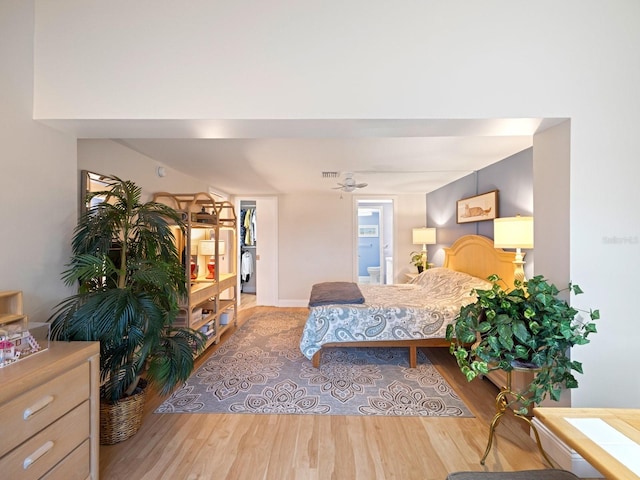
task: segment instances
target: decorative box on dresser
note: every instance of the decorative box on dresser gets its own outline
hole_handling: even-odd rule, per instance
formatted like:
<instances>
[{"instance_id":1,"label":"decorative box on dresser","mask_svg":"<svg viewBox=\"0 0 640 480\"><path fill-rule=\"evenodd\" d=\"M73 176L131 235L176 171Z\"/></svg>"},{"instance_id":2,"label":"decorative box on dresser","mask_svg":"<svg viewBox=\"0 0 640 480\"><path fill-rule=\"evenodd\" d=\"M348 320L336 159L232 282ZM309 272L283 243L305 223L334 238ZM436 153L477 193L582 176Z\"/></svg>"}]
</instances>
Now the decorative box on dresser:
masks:
<instances>
[{"instance_id":1,"label":"decorative box on dresser","mask_svg":"<svg viewBox=\"0 0 640 480\"><path fill-rule=\"evenodd\" d=\"M0 477L10 479L98 479L99 433L99 342L51 342L48 349L0 369Z\"/></svg>"}]
</instances>

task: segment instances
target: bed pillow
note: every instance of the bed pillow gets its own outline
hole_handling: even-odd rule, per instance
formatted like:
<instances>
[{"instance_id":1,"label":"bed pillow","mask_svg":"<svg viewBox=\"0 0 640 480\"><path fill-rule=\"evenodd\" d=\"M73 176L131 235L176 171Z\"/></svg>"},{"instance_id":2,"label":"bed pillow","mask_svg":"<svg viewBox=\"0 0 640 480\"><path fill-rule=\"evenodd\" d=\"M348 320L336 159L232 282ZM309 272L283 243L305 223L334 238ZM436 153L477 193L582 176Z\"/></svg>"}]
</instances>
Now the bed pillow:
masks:
<instances>
[{"instance_id":1,"label":"bed pillow","mask_svg":"<svg viewBox=\"0 0 640 480\"><path fill-rule=\"evenodd\" d=\"M427 290L440 290L446 287L450 288L454 285L460 288L464 288L469 290L476 289L481 289L486 290L491 289L492 285L489 281L478 278L462 272L455 271L442 267L434 267L424 271L408 283L418 285Z\"/></svg>"}]
</instances>

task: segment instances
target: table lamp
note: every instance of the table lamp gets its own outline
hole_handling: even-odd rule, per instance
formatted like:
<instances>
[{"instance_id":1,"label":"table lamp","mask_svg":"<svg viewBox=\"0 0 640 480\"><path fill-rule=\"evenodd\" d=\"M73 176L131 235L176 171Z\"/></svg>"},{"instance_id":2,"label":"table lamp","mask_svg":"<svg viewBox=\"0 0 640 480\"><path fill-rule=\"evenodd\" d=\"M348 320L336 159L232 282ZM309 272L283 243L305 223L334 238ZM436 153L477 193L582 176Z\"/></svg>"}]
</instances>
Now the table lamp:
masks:
<instances>
[{"instance_id":1,"label":"table lamp","mask_svg":"<svg viewBox=\"0 0 640 480\"><path fill-rule=\"evenodd\" d=\"M427 267L427 244L436 244L436 228L419 227L421 228L413 228L412 233L412 240L413 244L422 244L422 253L423 267L426 271Z\"/></svg>"},{"instance_id":2,"label":"table lamp","mask_svg":"<svg viewBox=\"0 0 640 480\"><path fill-rule=\"evenodd\" d=\"M524 272L524 255L521 251L522 248L533 248L534 244L534 238L533 217L523 217L519 215L515 217L506 217L494 219L494 248L516 248L516 254L514 262L514 277L522 283L526 280Z\"/></svg>"},{"instance_id":3,"label":"table lamp","mask_svg":"<svg viewBox=\"0 0 640 480\"><path fill-rule=\"evenodd\" d=\"M216 240L202 240L199 242L198 251L199 255L208 256L210 257L207 265L208 273L205 278L208 279L214 279L215 275L215 256ZM218 241L218 255L223 255L226 253L224 241Z\"/></svg>"}]
</instances>

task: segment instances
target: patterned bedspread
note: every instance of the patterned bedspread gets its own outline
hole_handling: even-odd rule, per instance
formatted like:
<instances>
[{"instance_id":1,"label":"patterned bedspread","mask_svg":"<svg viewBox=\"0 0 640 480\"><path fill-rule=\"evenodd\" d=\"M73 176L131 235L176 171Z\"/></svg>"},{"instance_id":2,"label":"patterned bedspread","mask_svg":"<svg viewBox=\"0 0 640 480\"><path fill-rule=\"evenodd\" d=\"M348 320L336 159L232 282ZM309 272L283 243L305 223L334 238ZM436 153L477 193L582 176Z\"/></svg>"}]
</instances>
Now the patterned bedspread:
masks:
<instances>
[{"instance_id":1,"label":"patterned bedspread","mask_svg":"<svg viewBox=\"0 0 640 480\"><path fill-rule=\"evenodd\" d=\"M364 341L421 339L430 338L444 338L446 327L457 315L462 305L473 302L475 297L471 294L473 289L489 289L492 285L487 281L459 272L439 267L427 270L418 276L409 284L387 285L359 285L365 299L365 304L327 305L310 308L310 313L304 328L300 346L302 352L309 360L325 343Z\"/></svg>"}]
</instances>

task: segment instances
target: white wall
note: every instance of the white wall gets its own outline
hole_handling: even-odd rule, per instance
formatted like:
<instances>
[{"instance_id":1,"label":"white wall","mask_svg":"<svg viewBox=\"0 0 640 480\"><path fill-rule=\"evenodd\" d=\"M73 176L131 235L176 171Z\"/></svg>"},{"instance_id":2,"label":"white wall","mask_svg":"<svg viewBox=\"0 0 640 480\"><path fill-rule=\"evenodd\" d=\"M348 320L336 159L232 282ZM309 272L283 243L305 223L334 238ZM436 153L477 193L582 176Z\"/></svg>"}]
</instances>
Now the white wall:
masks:
<instances>
[{"instance_id":1,"label":"white wall","mask_svg":"<svg viewBox=\"0 0 640 480\"><path fill-rule=\"evenodd\" d=\"M315 283L326 281L341 281L352 278L356 270L354 233L356 222L353 195L334 193L313 195L303 194L279 196L279 246L279 294L281 306L306 306L311 287ZM412 228L424 225L426 214L425 195L395 195L394 199L395 216L394 233L395 281L399 283L404 282L403 274L411 270L409 262L409 252L416 248L411 242L411 232ZM357 198L367 198L358 194Z\"/></svg>"},{"instance_id":2,"label":"white wall","mask_svg":"<svg viewBox=\"0 0 640 480\"><path fill-rule=\"evenodd\" d=\"M49 316L51 308L71 292L59 279L69 255L69 242L76 219L77 186L76 173L76 142L74 138L32 121L33 51L33 2L26 0L1 0L0 5L0 30L2 37L0 44L0 63L2 70L0 77L0 126L0 223L2 230L0 237L0 290L23 290L24 310L31 321L45 321Z\"/></svg>"},{"instance_id":3,"label":"white wall","mask_svg":"<svg viewBox=\"0 0 640 480\"><path fill-rule=\"evenodd\" d=\"M570 150L571 124L567 121L534 136L533 158L534 212L535 217L534 230L536 258L534 274L543 275L560 288L567 285L571 280L570 271ZM581 280L575 277L574 281L579 284Z\"/></svg>"},{"instance_id":4,"label":"white wall","mask_svg":"<svg viewBox=\"0 0 640 480\"><path fill-rule=\"evenodd\" d=\"M308 300L312 284L324 281L336 281L352 278L353 252L353 207L349 196L341 200L339 195L334 193L313 195L279 195L279 225L278 244L280 264L279 269L279 297L284 304L297 304L301 300Z\"/></svg>"},{"instance_id":5,"label":"white wall","mask_svg":"<svg viewBox=\"0 0 640 480\"><path fill-rule=\"evenodd\" d=\"M187 6L168 0L114 1L61 0L36 2L37 40L35 51L35 117L56 119L223 118L465 118L558 117L571 119L570 274L586 291L578 305L600 307L603 317L593 343L577 350L576 356L585 362L585 373L573 398L575 406L638 406L640 380L624 373L623 365L635 365L635 348L640 339L634 315L630 315L629 296L640 264L639 219L640 137L638 130L640 60L635 47L640 44L640 3L636 0L537 0L487 0L483 2L444 0L377 2L362 0L310 3L292 0L223 2L194 0ZM301 209L284 198L280 207L302 216ZM67 157L67 148L56 146L48 157ZM294 290L281 288L281 295L299 295ZM296 247L313 254L306 241ZM611 395L625 385L624 394Z\"/></svg>"},{"instance_id":6,"label":"white wall","mask_svg":"<svg viewBox=\"0 0 640 480\"><path fill-rule=\"evenodd\" d=\"M412 231L415 228L426 226L432 227L436 225L427 225L427 210L426 195L418 194L413 195L399 195L395 198L394 205L394 218L395 222L394 239L394 283L406 283L407 280L406 273L417 273L416 267L410 264L411 252L421 250L423 246L413 244ZM431 249L437 246L433 245L428 247L428 256L430 263L436 250Z\"/></svg>"},{"instance_id":7,"label":"white wall","mask_svg":"<svg viewBox=\"0 0 640 480\"><path fill-rule=\"evenodd\" d=\"M115 175L123 179L132 181L142 188L143 201L151 200L153 193L157 192L184 193L209 192L209 187L207 183L179 172L112 140L99 139L91 140L78 140L78 170L87 170L97 173L109 175ZM164 166L166 175L162 178L157 175L157 166Z\"/></svg>"}]
</instances>

